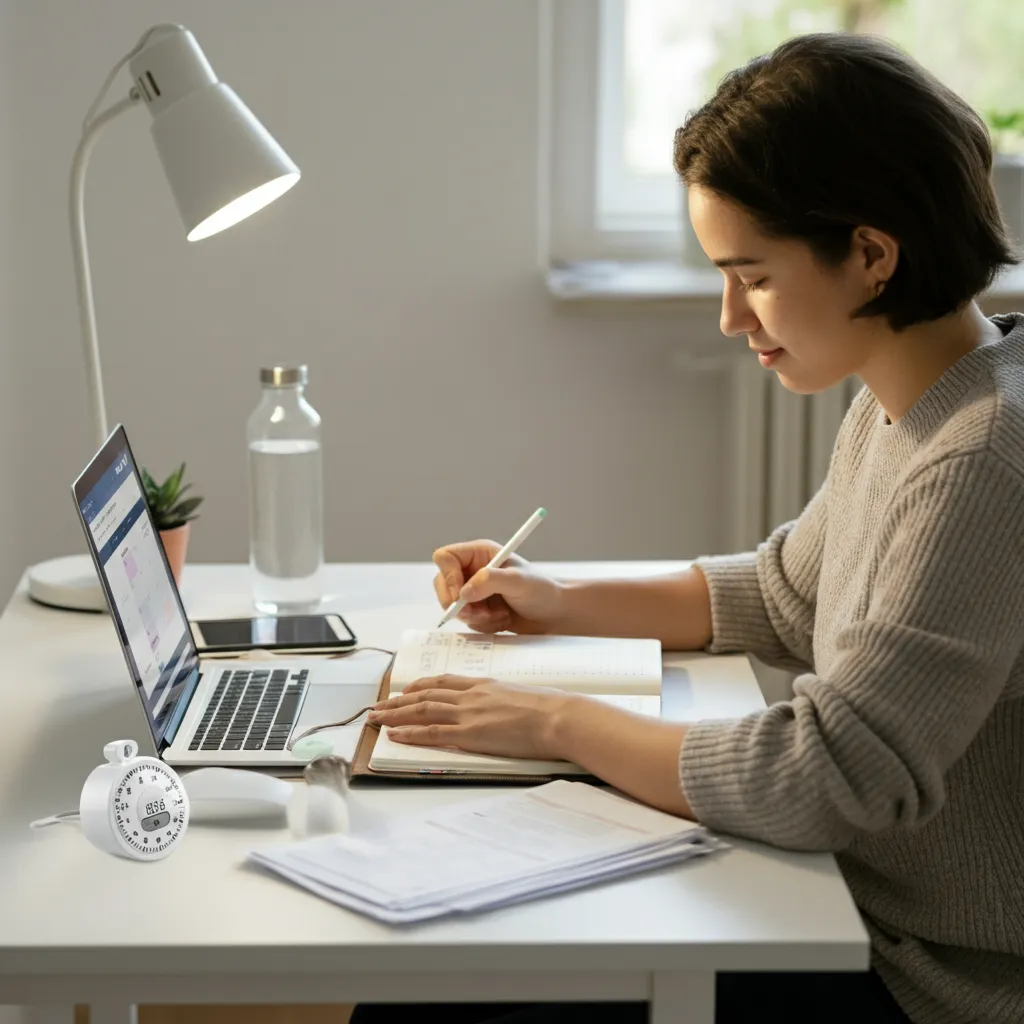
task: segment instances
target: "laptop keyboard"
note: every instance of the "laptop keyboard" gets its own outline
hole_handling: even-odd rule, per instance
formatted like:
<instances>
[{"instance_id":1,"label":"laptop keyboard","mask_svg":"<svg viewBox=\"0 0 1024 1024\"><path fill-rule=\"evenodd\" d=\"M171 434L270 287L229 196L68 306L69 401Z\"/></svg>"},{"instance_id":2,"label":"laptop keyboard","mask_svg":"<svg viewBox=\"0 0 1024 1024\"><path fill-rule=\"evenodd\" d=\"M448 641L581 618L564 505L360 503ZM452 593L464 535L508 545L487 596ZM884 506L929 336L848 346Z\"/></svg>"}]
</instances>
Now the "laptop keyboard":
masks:
<instances>
[{"instance_id":1,"label":"laptop keyboard","mask_svg":"<svg viewBox=\"0 0 1024 1024\"><path fill-rule=\"evenodd\" d=\"M276 751L283 750L294 725L308 681L308 670L293 672L288 669L271 670L226 670L222 672L210 701L189 743L189 750L257 751L261 750Z\"/></svg>"}]
</instances>

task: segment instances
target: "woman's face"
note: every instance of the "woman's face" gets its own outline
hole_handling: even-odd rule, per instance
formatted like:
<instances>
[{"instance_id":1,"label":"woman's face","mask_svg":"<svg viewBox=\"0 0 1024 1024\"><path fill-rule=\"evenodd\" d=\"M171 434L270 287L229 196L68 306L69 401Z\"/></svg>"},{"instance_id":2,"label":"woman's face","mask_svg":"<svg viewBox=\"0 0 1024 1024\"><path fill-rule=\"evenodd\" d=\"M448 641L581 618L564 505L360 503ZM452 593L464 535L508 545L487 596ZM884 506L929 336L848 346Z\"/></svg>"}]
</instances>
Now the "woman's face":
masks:
<instances>
[{"instance_id":1,"label":"woman's face","mask_svg":"<svg viewBox=\"0 0 1024 1024\"><path fill-rule=\"evenodd\" d=\"M888 277L889 254L874 250L873 232L855 232L850 257L837 268L826 268L815 259L809 247L800 241L773 239L762 233L751 216L735 204L698 187L689 188L689 208L692 226L707 256L722 270L725 278L720 326L726 336L745 336L763 365L776 371L781 382L792 392L809 393L824 390L859 370L885 321L872 318L851 320L850 314L876 295L877 282Z\"/></svg>"}]
</instances>

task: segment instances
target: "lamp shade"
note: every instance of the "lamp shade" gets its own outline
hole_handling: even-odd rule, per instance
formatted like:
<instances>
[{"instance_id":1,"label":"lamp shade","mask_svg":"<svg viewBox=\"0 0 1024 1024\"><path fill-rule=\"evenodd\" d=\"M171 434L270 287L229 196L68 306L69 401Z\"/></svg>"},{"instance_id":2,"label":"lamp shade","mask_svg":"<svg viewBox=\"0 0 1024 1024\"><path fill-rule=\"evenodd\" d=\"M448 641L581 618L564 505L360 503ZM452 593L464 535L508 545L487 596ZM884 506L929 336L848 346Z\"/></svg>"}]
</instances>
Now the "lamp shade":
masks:
<instances>
[{"instance_id":1,"label":"lamp shade","mask_svg":"<svg viewBox=\"0 0 1024 1024\"><path fill-rule=\"evenodd\" d=\"M301 172L278 143L229 86L218 80L194 38L186 29L169 30L144 49L129 63L138 90L153 115L152 137L190 242L208 237L240 221L282 195L298 181Z\"/></svg>"}]
</instances>

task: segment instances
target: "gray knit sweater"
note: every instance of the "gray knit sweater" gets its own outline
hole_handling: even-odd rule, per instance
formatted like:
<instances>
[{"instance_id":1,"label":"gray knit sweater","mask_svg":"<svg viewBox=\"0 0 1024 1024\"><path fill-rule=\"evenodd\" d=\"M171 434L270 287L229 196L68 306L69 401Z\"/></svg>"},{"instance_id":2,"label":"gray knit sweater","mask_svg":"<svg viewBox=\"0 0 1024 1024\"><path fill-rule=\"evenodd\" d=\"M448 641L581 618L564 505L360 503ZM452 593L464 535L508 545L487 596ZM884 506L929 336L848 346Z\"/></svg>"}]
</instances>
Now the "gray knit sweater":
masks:
<instances>
[{"instance_id":1,"label":"gray knit sweater","mask_svg":"<svg viewBox=\"0 0 1024 1024\"><path fill-rule=\"evenodd\" d=\"M682 788L700 820L712 828L792 849L833 851L871 935L874 965L902 1007L916 1024L1024 1023L1024 313L994 317L1005 337L964 355L893 425L866 388L856 398L839 432L826 483L797 520L779 527L756 553L698 560L712 594L713 652L744 651L800 671L793 698L735 722L701 722L687 731L680 762Z\"/></svg>"}]
</instances>

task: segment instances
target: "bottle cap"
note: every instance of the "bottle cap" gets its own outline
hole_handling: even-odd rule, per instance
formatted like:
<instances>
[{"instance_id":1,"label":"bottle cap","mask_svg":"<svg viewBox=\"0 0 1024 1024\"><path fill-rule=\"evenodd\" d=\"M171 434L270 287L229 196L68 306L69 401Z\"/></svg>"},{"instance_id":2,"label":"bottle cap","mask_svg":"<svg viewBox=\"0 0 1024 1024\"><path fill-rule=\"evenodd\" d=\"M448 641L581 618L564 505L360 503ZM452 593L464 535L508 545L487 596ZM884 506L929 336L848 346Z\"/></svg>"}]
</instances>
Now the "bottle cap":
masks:
<instances>
[{"instance_id":1,"label":"bottle cap","mask_svg":"<svg viewBox=\"0 0 1024 1024\"><path fill-rule=\"evenodd\" d=\"M266 385L280 387L300 385L304 386L308 384L308 367L304 364L293 366L284 366L262 367L260 371L260 383Z\"/></svg>"}]
</instances>

